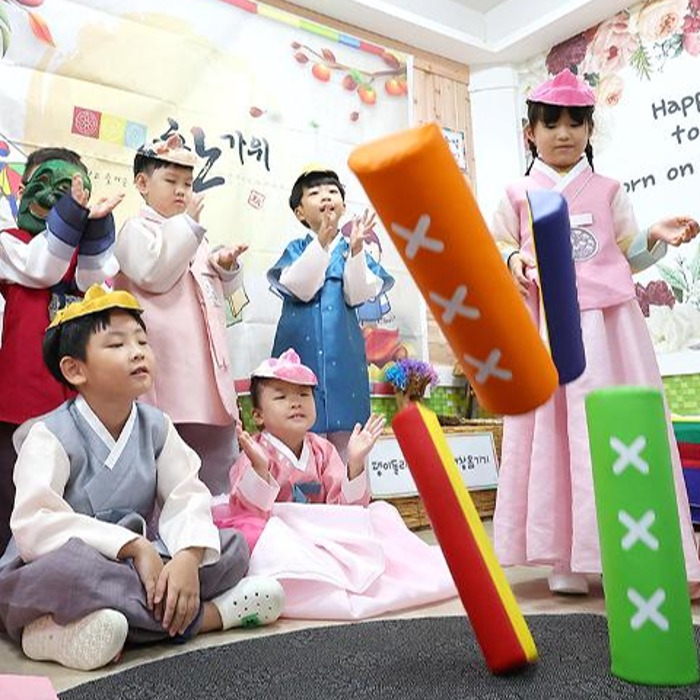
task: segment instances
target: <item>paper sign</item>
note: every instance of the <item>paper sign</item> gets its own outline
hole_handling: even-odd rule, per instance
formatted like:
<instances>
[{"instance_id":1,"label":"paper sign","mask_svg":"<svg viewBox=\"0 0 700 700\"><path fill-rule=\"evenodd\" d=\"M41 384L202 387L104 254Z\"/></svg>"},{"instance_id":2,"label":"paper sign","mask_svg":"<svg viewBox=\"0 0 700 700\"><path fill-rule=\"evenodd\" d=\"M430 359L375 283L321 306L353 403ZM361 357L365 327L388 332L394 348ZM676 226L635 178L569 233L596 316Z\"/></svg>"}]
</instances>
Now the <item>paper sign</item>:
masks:
<instances>
[{"instance_id":1,"label":"paper sign","mask_svg":"<svg viewBox=\"0 0 700 700\"><path fill-rule=\"evenodd\" d=\"M445 433L450 450L461 473L465 484L469 490L493 489L497 483L497 459L492 433L454 433ZM368 457L368 472L371 490L374 497L417 496L417 489L405 459L394 436L388 434L379 439Z\"/></svg>"},{"instance_id":2,"label":"paper sign","mask_svg":"<svg viewBox=\"0 0 700 700\"><path fill-rule=\"evenodd\" d=\"M463 131L456 131L442 126L442 132L455 159L460 170L465 174L467 170L465 134Z\"/></svg>"}]
</instances>

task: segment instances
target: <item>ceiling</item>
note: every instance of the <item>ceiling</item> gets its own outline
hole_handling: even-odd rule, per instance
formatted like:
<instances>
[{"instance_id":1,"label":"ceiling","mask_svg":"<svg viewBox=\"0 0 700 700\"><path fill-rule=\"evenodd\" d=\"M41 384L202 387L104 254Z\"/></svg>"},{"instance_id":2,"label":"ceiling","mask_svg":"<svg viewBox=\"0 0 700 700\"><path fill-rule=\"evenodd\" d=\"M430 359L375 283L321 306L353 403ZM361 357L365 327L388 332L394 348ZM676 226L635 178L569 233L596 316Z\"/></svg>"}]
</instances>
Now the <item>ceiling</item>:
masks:
<instances>
[{"instance_id":1,"label":"ceiling","mask_svg":"<svg viewBox=\"0 0 700 700\"><path fill-rule=\"evenodd\" d=\"M464 64L477 65L521 62L594 25L632 4L635 0L291 0L296 5Z\"/></svg>"}]
</instances>

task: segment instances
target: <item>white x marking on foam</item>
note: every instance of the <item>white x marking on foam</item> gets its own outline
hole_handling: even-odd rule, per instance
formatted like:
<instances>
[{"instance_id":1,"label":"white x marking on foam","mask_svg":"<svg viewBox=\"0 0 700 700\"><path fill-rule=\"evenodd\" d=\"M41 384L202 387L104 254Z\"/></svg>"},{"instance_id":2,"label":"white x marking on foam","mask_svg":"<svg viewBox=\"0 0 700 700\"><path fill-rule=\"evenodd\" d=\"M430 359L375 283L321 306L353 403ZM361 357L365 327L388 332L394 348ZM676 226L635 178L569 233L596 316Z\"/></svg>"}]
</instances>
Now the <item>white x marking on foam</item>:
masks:
<instances>
[{"instance_id":1,"label":"white x marking on foam","mask_svg":"<svg viewBox=\"0 0 700 700\"><path fill-rule=\"evenodd\" d=\"M424 214L419 217L415 229L412 230L395 223L390 224L392 229L396 235L408 241L405 251L407 259L413 259L416 255L421 247L432 252L441 253L444 249L444 242L436 238L429 238L427 234L431 221L429 214Z\"/></svg>"},{"instance_id":2,"label":"white x marking on foam","mask_svg":"<svg viewBox=\"0 0 700 700\"><path fill-rule=\"evenodd\" d=\"M470 364L478 368L478 371L475 377L476 381L481 384L485 382L491 375L498 378L508 381L512 378L512 371L501 368L497 366L502 354L500 350L496 348L491 351L485 363L467 354L463 354L463 359Z\"/></svg>"},{"instance_id":3,"label":"white x marking on foam","mask_svg":"<svg viewBox=\"0 0 700 700\"><path fill-rule=\"evenodd\" d=\"M450 324L457 315L472 319L477 319L481 316L478 308L465 305L462 303L467 295L467 289L466 285L460 285L455 291L451 299L447 299L434 292L429 293L430 298L437 304L445 309L442 315L442 321L446 324Z\"/></svg>"},{"instance_id":4,"label":"white x marking on foam","mask_svg":"<svg viewBox=\"0 0 700 700\"><path fill-rule=\"evenodd\" d=\"M648 601L643 598L638 592L633 589L628 589L627 594L628 598L636 607L637 611L631 619L630 623L633 630L639 630L648 620L654 623L657 627L663 631L668 631L669 627L669 620L657 610L664 602L666 598L665 591L659 587Z\"/></svg>"},{"instance_id":5,"label":"white x marking on foam","mask_svg":"<svg viewBox=\"0 0 700 700\"><path fill-rule=\"evenodd\" d=\"M637 437L629 447L613 435L610 439L610 445L619 455L613 466L613 472L616 476L620 474L629 466L633 466L643 474L649 474L649 465L639 454L646 446L646 438L642 436Z\"/></svg>"},{"instance_id":6,"label":"white x marking on foam","mask_svg":"<svg viewBox=\"0 0 700 700\"><path fill-rule=\"evenodd\" d=\"M621 542L623 550L628 551L638 541L642 542L653 551L659 550L659 541L653 534L649 532L649 528L654 524L656 517L653 510L648 510L638 522L625 511L619 511L618 516L618 521L627 528L627 532Z\"/></svg>"}]
</instances>

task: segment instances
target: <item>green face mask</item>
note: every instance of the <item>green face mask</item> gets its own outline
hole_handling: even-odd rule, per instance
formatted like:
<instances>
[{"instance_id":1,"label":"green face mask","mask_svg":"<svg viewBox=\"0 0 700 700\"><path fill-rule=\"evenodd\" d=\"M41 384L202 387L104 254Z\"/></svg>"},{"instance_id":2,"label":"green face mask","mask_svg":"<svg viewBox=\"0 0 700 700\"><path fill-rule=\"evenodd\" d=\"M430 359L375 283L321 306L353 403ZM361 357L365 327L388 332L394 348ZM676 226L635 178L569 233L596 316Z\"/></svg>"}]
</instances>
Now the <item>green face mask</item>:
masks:
<instances>
[{"instance_id":1,"label":"green face mask","mask_svg":"<svg viewBox=\"0 0 700 700\"><path fill-rule=\"evenodd\" d=\"M73 174L78 173L82 176L84 188L90 193L92 186L88 177L81 168L71 163L61 160L49 160L39 165L30 177L21 197L18 212L17 222L20 228L34 235L38 234L45 229L45 221L50 211L63 194L70 191Z\"/></svg>"}]
</instances>

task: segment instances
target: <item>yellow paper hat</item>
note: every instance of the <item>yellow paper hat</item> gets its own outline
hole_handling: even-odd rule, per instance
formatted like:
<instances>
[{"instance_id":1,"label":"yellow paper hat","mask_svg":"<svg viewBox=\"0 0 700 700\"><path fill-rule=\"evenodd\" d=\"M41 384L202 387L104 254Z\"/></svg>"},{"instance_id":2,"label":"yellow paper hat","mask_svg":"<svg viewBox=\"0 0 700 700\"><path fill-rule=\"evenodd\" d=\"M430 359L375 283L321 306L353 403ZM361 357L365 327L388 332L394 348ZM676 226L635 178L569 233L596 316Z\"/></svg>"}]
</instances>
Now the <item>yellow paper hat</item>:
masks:
<instances>
[{"instance_id":1,"label":"yellow paper hat","mask_svg":"<svg viewBox=\"0 0 700 700\"><path fill-rule=\"evenodd\" d=\"M322 163L313 161L315 162L309 162L304 165L297 179L297 181L313 173L329 174L337 179L338 179L337 173L330 167Z\"/></svg>"},{"instance_id":2,"label":"yellow paper hat","mask_svg":"<svg viewBox=\"0 0 700 700\"><path fill-rule=\"evenodd\" d=\"M52 328L80 317L115 308L128 310L143 311L137 300L131 293L121 290L108 292L99 285L94 284L87 291L83 299L78 302L74 302L59 310L54 317L48 328Z\"/></svg>"}]
</instances>

